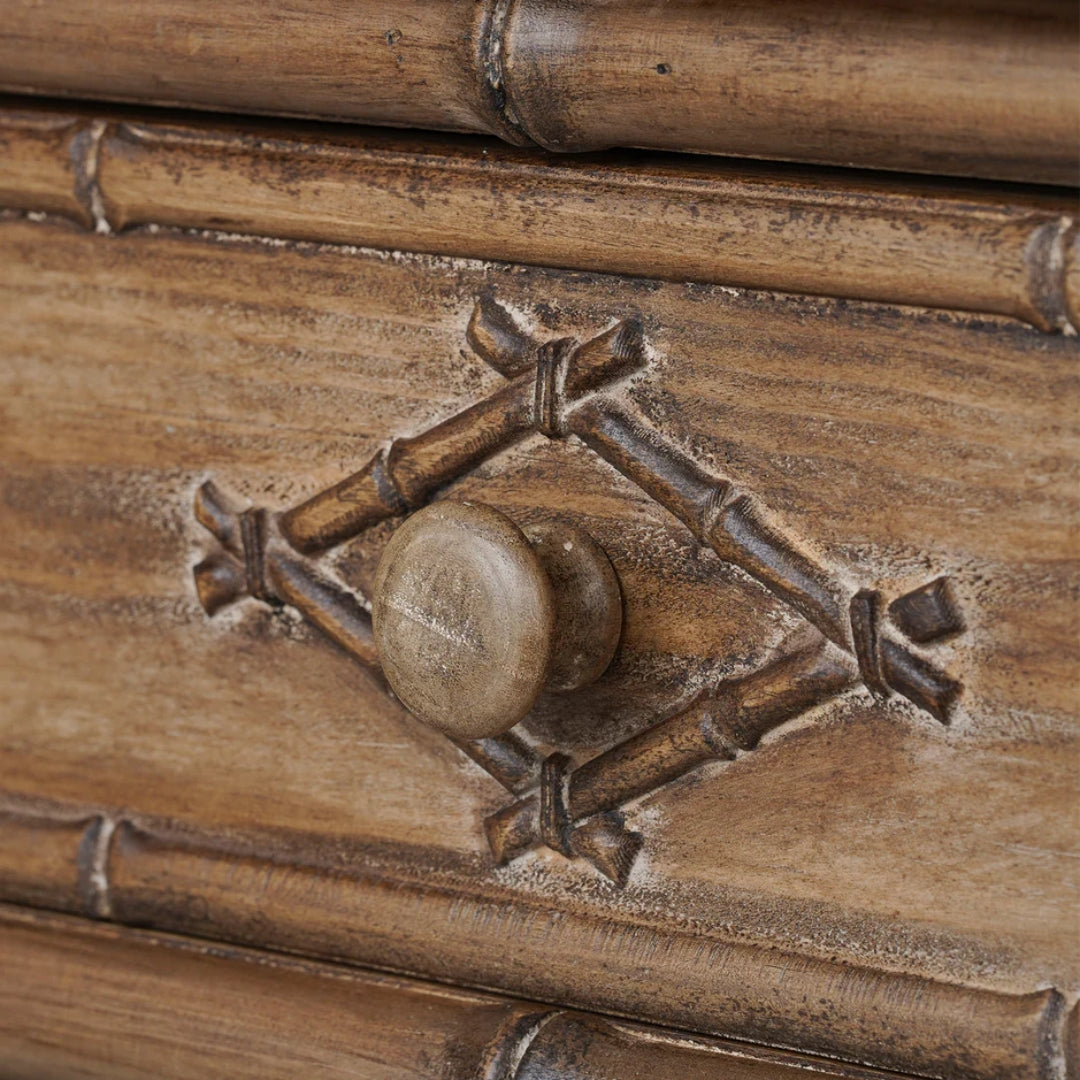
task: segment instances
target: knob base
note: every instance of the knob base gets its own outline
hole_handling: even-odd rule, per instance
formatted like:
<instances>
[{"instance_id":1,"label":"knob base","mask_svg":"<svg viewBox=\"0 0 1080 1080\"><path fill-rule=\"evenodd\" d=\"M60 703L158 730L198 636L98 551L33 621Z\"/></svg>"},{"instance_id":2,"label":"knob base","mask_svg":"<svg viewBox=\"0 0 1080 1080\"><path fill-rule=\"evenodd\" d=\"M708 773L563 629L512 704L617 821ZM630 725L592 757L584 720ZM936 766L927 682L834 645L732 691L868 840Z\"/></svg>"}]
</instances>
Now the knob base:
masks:
<instances>
[{"instance_id":1,"label":"knob base","mask_svg":"<svg viewBox=\"0 0 1080 1080\"><path fill-rule=\"evenodd\" d=\"M524 530L552 586L555 603L555 630L545 690L567 692L589 685L602 675L613 659L622 632L623 606L618 579L608 557L587 532L571 524L561 522L528 527Z\"/></svg>"}]
</instances>

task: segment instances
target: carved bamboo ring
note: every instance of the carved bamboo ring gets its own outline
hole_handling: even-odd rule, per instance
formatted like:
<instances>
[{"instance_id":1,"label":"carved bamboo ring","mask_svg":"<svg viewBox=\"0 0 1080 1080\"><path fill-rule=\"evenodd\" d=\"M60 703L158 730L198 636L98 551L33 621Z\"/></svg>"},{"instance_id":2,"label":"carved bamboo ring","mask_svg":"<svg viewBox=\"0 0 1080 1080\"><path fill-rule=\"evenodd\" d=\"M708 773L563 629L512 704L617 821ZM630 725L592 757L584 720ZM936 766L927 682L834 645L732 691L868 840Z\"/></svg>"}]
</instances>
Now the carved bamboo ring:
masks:
<instances>
[{"instance_id":1,"label":"carved bamboo ring","mask_svg":"<svg viewBox=\"0 0 1080 1080\"><path fill-rule=\"evenodd\" d=\"M486 738L506 732L529 712L542 690L572 690L595 680L609 665L621 634L622 606L618 580L605 554L583 530L562 523L521 529L502 513L486 505L440 501L417 512L401 525L389 542L377 569L372 610L374 636L387 681L406 707L424 721L458 739Z\"/></svg>"}]
</instances>

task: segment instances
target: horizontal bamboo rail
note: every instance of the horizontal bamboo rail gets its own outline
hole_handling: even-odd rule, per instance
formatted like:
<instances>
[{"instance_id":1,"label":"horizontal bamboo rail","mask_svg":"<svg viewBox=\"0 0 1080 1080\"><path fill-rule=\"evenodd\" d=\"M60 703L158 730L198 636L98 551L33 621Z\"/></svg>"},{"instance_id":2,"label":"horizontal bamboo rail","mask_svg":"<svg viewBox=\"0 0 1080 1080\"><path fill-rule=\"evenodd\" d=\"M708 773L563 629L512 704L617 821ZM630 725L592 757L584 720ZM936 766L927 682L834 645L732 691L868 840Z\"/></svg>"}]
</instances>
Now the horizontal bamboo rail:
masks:
<instances>
[{"instance_id":1,"label":"horizontal bamboo rail","mask_svg":"<svg viewBox=\"0 0 1080 1080\"><path fill-rule=\"evenodd\" d=\"M383 0L299 0L286 6L255 0L53 0L10 0L0 41L0 89L492 134L518 144L571 152L627 146L1075 185L1080 107L1076 4L1038 0L1026 4L921 0L886 7L866 0L778 0L728 3L558 0L430 0L405 4Z\"/></svg>"}]
</instances>

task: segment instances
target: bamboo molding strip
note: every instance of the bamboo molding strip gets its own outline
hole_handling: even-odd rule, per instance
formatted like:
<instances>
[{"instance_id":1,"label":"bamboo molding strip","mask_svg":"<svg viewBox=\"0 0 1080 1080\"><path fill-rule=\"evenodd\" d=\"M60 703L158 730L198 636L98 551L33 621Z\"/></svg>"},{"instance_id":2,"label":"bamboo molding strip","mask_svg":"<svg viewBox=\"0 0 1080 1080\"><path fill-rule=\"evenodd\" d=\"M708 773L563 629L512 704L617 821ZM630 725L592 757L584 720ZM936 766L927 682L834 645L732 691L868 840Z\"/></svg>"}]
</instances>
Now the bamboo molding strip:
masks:
<instances>
[{"instance_id":1,"label":"bamboo molding strip","mask_svg":"<svg viewBox=\"0 0 1080 1080\"><path fill-rule=\"evenodd\" d=\"M1064 998L1057 990L1040 988L1018 995L821 958L705 933L691 924L636 924L624 913L558 905L470 879L467 867L401 848L329 853L325 866L318 862L319 843L303 836L240 840L148 818L133 819L113 810L72 807L0 794L0 900L23 902L36 887L36 902L51 908L202 937L349 961L371 967L460 982L493 990L771 1046L796 1045L824 1056L929 1076L974 1080L1059 1080L1067 1022ZM640 938L648 935L650 979L641 979Z\"/></svg>"},{"instance_id":2,"label":"bamboo molding strip","mask_svg":"<svg viewBox=\"0 0 1080 1080\"><path fill-rule=\"evenodd\" d=\"M492 134L516 143L569 152L629 146L1075 185L1080 103L1076 5L1055 0L1003 3L914 0L884 8L870 0L777 0L707 4L692 0L658 3L581 0L300 0L285 5L253 0L144 0L134 11L128 0L8 0L0 43L0 85L3 89Z\"/></svg>"},{"instance_id":3,"label":"bamboo molding strip","mask_svg":"<svg viewBox=\"0 0 1080 1080\"><path fill-rule=\"evenodd\" d=\"M562 159L473 139L419 140L402 135L323 128L316 132L253 121L241 126L172 119L112 117L54 111L9 101L0 112L0 207L64 215L102 233L151 224L222 230L271 237L396 249L686 281L1005 315L1045 330L1075 331L1080 322L1080 235L1068 197L927 181L912 185L875 177L850 177L668 158Z\"/></svg>"},{"instance_id":4,"label":"bamboo molding strip","mask_svg":"<svg viewBox=\"0 0 1080 1080\"><path fill-rule=\"evenodd\" d=\"M816 1077L874 1080L878 1071L686 1035L488 994L417 982L329 964L0 905L0 948L6 977L0 981L0 1061L20 1075L104 1080L146 1074L148 1038L153 1040L153 1075L161 1080L183 1080L195 1076L332 1078L434 1080L456 1077L480 1080L575 1080L691 1076L700 1080L795 1080ZM91 1004L92 1023L73 1025L68 1004L74 997Z\"/></svg>"}]
</instances>

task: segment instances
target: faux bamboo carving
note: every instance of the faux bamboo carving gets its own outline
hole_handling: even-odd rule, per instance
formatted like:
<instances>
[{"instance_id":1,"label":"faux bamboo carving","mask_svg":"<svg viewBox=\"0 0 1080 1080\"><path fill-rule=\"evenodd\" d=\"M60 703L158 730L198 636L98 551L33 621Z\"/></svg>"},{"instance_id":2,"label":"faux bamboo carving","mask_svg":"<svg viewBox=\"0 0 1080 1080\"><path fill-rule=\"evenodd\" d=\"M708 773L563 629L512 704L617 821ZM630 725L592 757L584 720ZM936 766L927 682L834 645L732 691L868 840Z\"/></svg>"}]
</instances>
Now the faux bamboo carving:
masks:
<instances>
[{"instance_id":1,"label":"faux bamboo carving","mask_svg":"<svg viewBox=\"0 0 1080 1080\"><path fill-rule=\"evenodd\" d=\"M490 365L512 380L490 397L413 438L396 440L351 476L281 516L282 533L298 550L310 553L338 545L380 521L419 507L438 489L534 430L554 438L566 434L566 425L586 396L643 368L645 360L640 324L623 322L583 345L567 337L536 347L512 323L507 313L491 301L482 300L475 310L467 334L470 344Z\"/></svg>"},{"instance_id":2,"label":"faux bamboo carving","mask_svg":"<svg viewBox=\"0 0 1080 1080\"><path fill-rule=\"evenodd\" d=\"M878 5L860 0L763 1L735 7L684 0L650 3L588 3L583 0L428 0L414 7L378 0L338 7L323 0L293 0L287 31L242 0L146 0L135 13L125 0L9 0L0 48L0 89L90 99L135 100L237 113L283 114L370 124L490 133L516 145L537 145L556 152L591 151L618 146L1074 185L1078 110L1075 5L946 4L919 0L891 7L885 20Z\"/></svg>"},{"instance_id":3,"label":"faux bamboo carving","mask_svg":"<svg viewBox=\"0 0 1080 1080\"><path fill-rule=\"evenodd\" d=\"M616 884L625 884L644 839L625 825L621 808L706 763L752 751L767 732L861 684L880 700L898 693L944 724L962 687L920 650L964 629L946 578L940 577L887 603L879 590L851 588L789 538L757 498L707 470L618 398L619 385L647 368L648 354L640 321L626 320L584 342L569 337L536 343L493 298L484 297L472 313L466 337L473 350L509 381L488 397L414 437L394 441L352 475L283 514L240 508L208 480L197 492L194 516L220 544L194 571L199 598L208 615L245 596L273 604L288 604L369 670L381 671L367 600L316 568L312 557L391 517L404 515L426 503L441 487L534 431L553 439L576 437L685 524L699 543L740 568L810 624L795 634L760 669L740 678L719 681L644 731L576 766L565 753L542 756L517 732L455 744L518 798L485 822L495 862L504 863L539 845L588 862Z\"/></svg>"}]
</instances>

